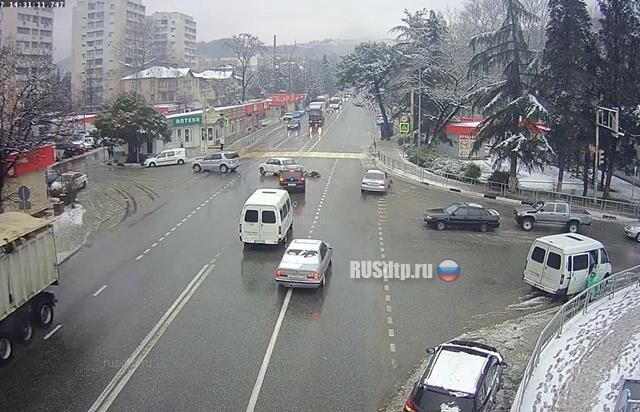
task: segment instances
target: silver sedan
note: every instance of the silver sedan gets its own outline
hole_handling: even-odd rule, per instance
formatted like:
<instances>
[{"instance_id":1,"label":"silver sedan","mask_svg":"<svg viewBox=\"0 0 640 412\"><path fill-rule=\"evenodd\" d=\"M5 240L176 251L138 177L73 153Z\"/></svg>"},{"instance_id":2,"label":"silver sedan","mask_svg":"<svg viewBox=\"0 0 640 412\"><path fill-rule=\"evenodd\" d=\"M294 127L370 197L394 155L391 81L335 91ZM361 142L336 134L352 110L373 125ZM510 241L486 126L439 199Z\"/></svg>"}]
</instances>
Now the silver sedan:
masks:
<instances>
[{"instance_id":1,"label":"silver sedan","mask_svg":"<svg viewBox=\"0 0 640 412\"><path fill-rule=\"evenodd\" d=\"M624 229L626 236L634 239L639 242L640 242L640 221L638 222L633 222L626 225L625 225Z\"/></svg>"},{"instance_id":2,"label":"silver sedan","mask_svg":"<svg viewBox=\"0 0 640 412\"><path fill-rule=\"evenodd\" d=\"M367 191L387 193L390 188L392 181L387 173L383 171L375 169L367 170L363 176L361 184L361 192L369 192Z\"/></svg>"},{"instance_id":3,"label":"silver sedan","mask_svg":"<svg viewBox=\"0 0 640 412\"><path fill-rule=\"evenodd\" d=\"M275 280L278 285L286 287L315 288L324 286L326 282L326 277L332 265L331 261L333 249L330 245L320 240L304 239L295 239L288 246L280 263L275 272Z\"/></svg>"}]
</instances>

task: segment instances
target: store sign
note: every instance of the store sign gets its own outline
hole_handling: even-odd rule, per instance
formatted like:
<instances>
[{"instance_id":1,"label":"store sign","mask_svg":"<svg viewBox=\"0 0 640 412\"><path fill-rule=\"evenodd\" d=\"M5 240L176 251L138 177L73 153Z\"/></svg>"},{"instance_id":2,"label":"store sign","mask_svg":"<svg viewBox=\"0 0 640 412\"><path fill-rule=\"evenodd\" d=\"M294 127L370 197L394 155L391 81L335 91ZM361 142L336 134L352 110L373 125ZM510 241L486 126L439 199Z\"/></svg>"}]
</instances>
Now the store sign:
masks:
<instances>
[{"instance_id":1,"label":"store sign","mask_svg":"<svg viewBox=\"0 0 640 412\"><path fill-rule=\"evenodd\" d=\"M201 113L196 115L181 116L179 117L171 118L171 123L172 127L180 127L185 126L198 125L202 124L202 117Z\"/></svg>"},{"instance_id":2,"label":"store sign","mask_svg":"<svg viewBox=\"0 0 640 412\"><path fill-rule=\"evenodd\" d=\"M470 156L472 152L474 145L476 141L476 136L470 135L459 135L458 139L459 149L459 157L466 158Z\"/></svg>"}]
</instances>

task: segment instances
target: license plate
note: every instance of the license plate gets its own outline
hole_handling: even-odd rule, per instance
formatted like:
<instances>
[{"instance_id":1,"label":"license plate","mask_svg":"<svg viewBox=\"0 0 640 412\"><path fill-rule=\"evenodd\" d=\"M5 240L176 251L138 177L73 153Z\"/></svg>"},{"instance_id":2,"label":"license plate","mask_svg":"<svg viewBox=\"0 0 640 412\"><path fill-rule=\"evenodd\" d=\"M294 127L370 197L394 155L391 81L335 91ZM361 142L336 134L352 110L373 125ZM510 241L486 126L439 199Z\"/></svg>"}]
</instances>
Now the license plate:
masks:
<instances>
[{"instance_id":1,"label":"license plate","mask_svg":"<svg viewBox=\"0 0 640 412\"><path fill-rule=\"evenodd\" d=\"M302 275L289 275L289 278L298 279L306 279L306 276Z\"/></svg>"},{"instance_id":2,"label":"license plate","mask_svg":"<svg viewBox=\"0 0 640 412\"><path fill-rule=\"evenodd\" d=\"M296 186L296 184L294 183L289 183L288 186Z\"/></svg>"},{"instance_id":3,"label":"license plate","mask_svg":"<svg viewBox=\"0 0 640 412\"><path fill-rule=\"evenodd\" d=\"M254 243L264 243L264 241L262 240L258 240L254 241Z\"/></svg>"}]
</instances>

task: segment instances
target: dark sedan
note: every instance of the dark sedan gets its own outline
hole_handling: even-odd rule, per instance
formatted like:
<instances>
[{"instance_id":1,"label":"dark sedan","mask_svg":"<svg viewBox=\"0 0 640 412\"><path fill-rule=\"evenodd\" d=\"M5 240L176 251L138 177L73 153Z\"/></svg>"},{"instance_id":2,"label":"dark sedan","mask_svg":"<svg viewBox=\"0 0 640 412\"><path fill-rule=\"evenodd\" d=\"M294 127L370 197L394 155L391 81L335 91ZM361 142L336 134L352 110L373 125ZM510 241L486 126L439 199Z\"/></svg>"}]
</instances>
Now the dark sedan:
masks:
<instances>
[{"instance_id":1,"label":"dark sedan","mask_svg":"<svg viewBox=\"0 0 640 412\"><path fill-rule=\"evenodd\" d=\"M294 130L299 131L301 127L301 124L299 119L293 119L287 123L287 130Z\"/></svg>"},{"instance_id":2,"label":"dark sedan","mask_svg":"<svg viewBox=\"0 0 640 412\"><path fill-rule=\"evenodd\" d=\"M430 227L434 227L439 230L443 230L450 226L453 227L460 227L464 226L477 228L482 232L486 232L490 229L499 227L500 223L500 215L495 209L485 209L481 204L459 202L443 209L427 209L424 213L424 222Z\"/></svg>"},{"instance_id":3,"label":"dark sedan","mask_svg":"<svg viewBox=\"0 0 640 412\"><path fill-rule=\"evenodd\" d=\"M279 185L286 190L299 189L305 192L306 186L305 172L303 166L299 165L293 165L284 170L280 173L279 180Z\"/></svg>"}]
</instances>

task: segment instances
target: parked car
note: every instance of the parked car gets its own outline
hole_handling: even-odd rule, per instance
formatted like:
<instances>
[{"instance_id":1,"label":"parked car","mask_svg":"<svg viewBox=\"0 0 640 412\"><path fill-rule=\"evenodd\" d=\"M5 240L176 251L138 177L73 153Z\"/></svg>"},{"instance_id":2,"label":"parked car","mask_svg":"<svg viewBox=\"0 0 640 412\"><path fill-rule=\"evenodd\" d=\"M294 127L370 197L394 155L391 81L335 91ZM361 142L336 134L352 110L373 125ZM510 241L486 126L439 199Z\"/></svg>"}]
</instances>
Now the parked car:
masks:
<instances>
[{"instance_id":1,"label":"parked car","mask_svg":"<svg viewBox=\"0 0 640 412\"><path fill-rule=\"evenodd\" d=\"M361 192L378 192L387 193L393 183L391 179L387 173L383 171L375 169L368 169L364 174L362 178L361 185Z\"/></svg>"},{"instance_id":2,"label":"parked car","mask_svg":"<svg viewBox=\"0 0 640 412\"><path fill-rule=\"evenodd\" d=\"M82 153L84 153L90 149L89 145L88 147L84 140L76 140L71 142L72 145L77 146L78 150Z\"/></svg>"},{"instance_id":3,"label":"parked car","mask_svg":"<svg viewBox=\"0 0 640 412\"><path fill-rule=\"evenodd\" d=\"M482 205L474 203L457 202L446 208L440 208L428 209L424 211L424 221L428 227L434 227L439 230L443 230L448 227L473 227L478 229L482 232L486 232L490 229L500 227L500 214L494 209L485 209Z\"/></svg>"},{"instance_id":4,"label":"parked car","mask_svg":"<svg viewBox=\"0 0 640 412\"><path fill-rule=\"evenodd\" d=\"M331 268L333 248L328 244L320 240L306 239L294 239L288 246L275 272L275 281L280 286L288 287L317 288L325 285L327 275Z\"/></svg>"},{"instance_id":5,"label":"parked car","mask_svg":"<svg viewBox=\"0 0 640 412\"><path fill-rule=\"evenodd\" d=\"M267 119L262 119L260 122L261 127L265 127L270 125L271 124L271 120Z\"/></svg>"},{"instance_id":6,"label":"parked car","mask_svg":"<svg viewBox=\"0 0 640 412\"><path fill-rule=\"evenodd\" d=\"M626 236L634 239L639 242L640 242L640 221L636 221L638 222L633 222L628 224L624 226L624 231Z\"/></svg>"},{"instance_id":7,"label":"parked car","mask_svg":"<svg viewBox=\"0 0 640 412\"><path fill-rule=\"evenodd\" d=\"M144 167L152 167L175 164L179 165L183 165L186 160L186 149L182 148L177 148L175 149L170 149L164 150L157 154L149 157L144 160Z\"/></svg>"},{"instance_id":8,"label":"parked car","mask_svg":"<svg viewBox=\"0 0 640 412\"><path fill-rule=\"evenodd\" d=\"M279 178L279 182L280 186L284 189L300 189L305 192L306 186L305 171L303 166L299 165L294 165L287 168L281 172Z\"/></svg>"},{"instance_id":9,"label":"parked car","mask_svg":"<svg viewBox=\"0 0 640 412\"><path fill-rule=\"evenodd\" d=\"M300 120L296 119L291 119L287 124L287 130L294 130L298 131L301 129L301 125Z\"/></svg>"},{"instance_id":10,"label":"parked car","mask_svg":"<svg viewBox=\"0 0 640 412\"><path fill-rule=\"evenodd\" d=\"M259 171L261 175L265 175L267 173L271 173L275 175L279 175L284 169L288 167L296 164L295 160L291 158L279 157L267 159L267 162L261 163L259 166Z\"/></svg>"},{"instance_id":11,"label":"parked car","mask_svg":"<svg viewBox=\"0 0 640 412\"><path fill-rule=\"evenodd\" d=\"M238 153L234 151L227 151L225 152L213 153L203 157L196 158L192 167L194 172L198 173L202 171L219 171L226 174L229 171L235 171L240 165L240 157Z\"/></svg>"},{"instance_id":12,"label":"parked car","mask_svg":"<svg viewBox=\"0 0 640 412\"><path fill-rule=\"evenodd\" d=\"M571 233L577 233L581 225L591 225L592 221L591 215L585 210L571 210L570 206L567 202L557 201L551 201L547 202L539 201L534 204L516 208L514 210L514 216L516 221L525 231L529 231L537 224L562 225Z\"/></svg>"},{"instance_id":13,"label":"parked car","mask_svg":"<svg viewBox=\"0 0 640 412\"><path fill-rule=\"evenodd\" d=\"M280 118L284 121L288 121L292 120L293 116L293 114L289 112L290 113L286 113Z\"/></svg>"},{"instance_id":14,"label":"parked car","mask_svg":"<svg viewBox=\"0 0 640 412\"><path fill-rule=\"evenodd\" d=\"M81 172L70 171L62 174L59 179L62 185L62 189L67 192L73 190L78 190L86 188L88 184L88 180L87 175Z\"/></svg>"},{"instance_id":15,"label":"parked car","mask_svg":"<svg viewBox=\"0 0 640 412\"><path fill-rule=\"evenodd\" d=\"M432 356L427 367L414 387L404 407L404 412L417 412L448 411L471 412L489 411L494 403L495 397L502 383L502 372L507 365L498 351L494 347L476 342L454 340L426 350Z\"/></svg>"},{"instance_id":16,"label":"parked car","mask_svg":"<svg viewBox=\"0 0 640 412\"><path fill-rule=\"evenodd\" d=\"M47 186L51 186L52 182L53 183L60 178L60 174L55 170L49 168L46 172L46 176Z\"/></svg>"}]
</instances>

